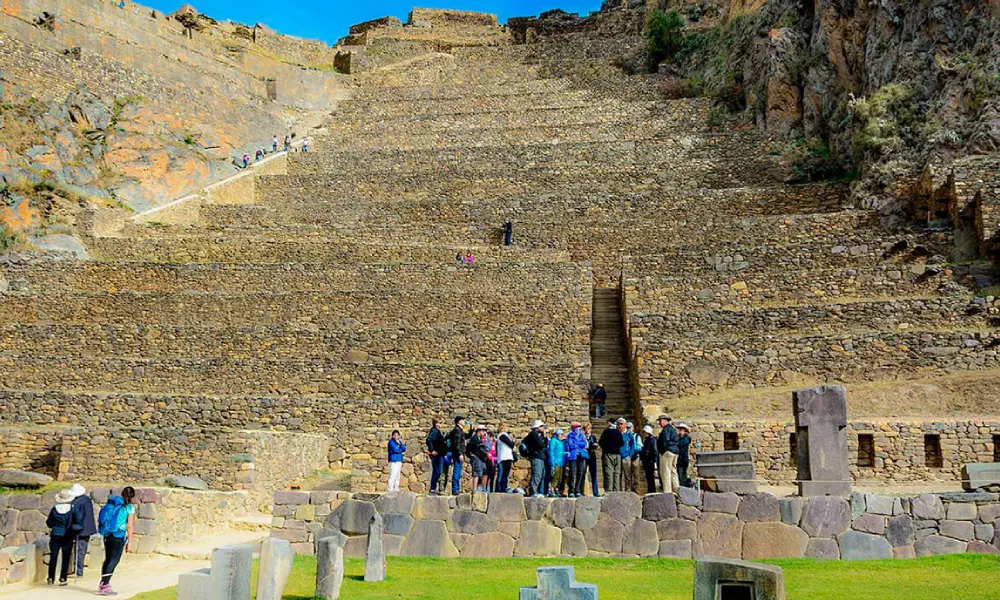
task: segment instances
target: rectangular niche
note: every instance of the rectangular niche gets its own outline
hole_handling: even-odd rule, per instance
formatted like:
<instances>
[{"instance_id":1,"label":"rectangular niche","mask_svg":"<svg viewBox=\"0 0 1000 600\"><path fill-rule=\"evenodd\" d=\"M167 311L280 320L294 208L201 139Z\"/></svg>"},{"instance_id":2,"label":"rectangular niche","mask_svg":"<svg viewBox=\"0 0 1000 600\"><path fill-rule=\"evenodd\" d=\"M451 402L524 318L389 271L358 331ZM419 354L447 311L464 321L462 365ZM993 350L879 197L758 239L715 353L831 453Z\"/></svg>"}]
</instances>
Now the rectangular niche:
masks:
<instances>
[{"instance_id":1,"label":"rectangular niche","mask_svg":"<svg viewBox=\"0 0 1000 600\"><path fill-rule=\"evenodd\" d=\"M858 434L858 444L857 467L870 468L874 467L874 435L869 433L864 434Z\"/></svg>"},{"instance_id":2,"label":"rectangular niche","mask_svg":"<svg viewBox=\"0 0 1000 600\"><path fill-rule=\"evenodd\" d=\"M940 434L924 434L924 444L925 466L929 468L939 469L943 467L943 458L940 438Z\"/></svg>"}]
</instances>

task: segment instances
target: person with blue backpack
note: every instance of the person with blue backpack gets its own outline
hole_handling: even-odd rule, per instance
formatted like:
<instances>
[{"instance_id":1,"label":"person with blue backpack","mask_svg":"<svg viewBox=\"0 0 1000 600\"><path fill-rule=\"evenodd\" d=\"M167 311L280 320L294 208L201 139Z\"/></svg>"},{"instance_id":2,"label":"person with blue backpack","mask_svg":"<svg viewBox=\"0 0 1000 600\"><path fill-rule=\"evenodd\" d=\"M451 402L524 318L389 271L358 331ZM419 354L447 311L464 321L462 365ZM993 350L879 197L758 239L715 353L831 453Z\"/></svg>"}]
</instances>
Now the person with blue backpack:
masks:
<instances>
[{"instance_id":1,"label":"person with blue backpack","mask_svg":"<svg viewBox=\"0 0 1000 600\"><path fill-rule=\"evenodd\" d=\"M56 503L50 511L45 524L51 531L49 542L50 556L48 570L47 585L54 585L56 568L61 554L62 558L59 581L59 586L66 586L70 564L71 552L77 533L73 530L73 516L72 505L73 497L67 489L58 493L55 498Z\"/></svg>"},{"instance_id":2,"label":"person with blue backpack","mask_svg":"<svg viewBox=\"0 0 1000 600\"><path fill-rule=\"evenodd\" d=\"M105 558L102 567L102 575L96 595L107 596L118 595L112 589L110 583L112 576L120 561L123 554L128 551L130 542L134 535L134 526L136 511L136 507L133 503L136 494L134 487L128 486L123 489L120 496L111 496L98 514L98 530L104 541Z\"/></svg>"}]
</instances>

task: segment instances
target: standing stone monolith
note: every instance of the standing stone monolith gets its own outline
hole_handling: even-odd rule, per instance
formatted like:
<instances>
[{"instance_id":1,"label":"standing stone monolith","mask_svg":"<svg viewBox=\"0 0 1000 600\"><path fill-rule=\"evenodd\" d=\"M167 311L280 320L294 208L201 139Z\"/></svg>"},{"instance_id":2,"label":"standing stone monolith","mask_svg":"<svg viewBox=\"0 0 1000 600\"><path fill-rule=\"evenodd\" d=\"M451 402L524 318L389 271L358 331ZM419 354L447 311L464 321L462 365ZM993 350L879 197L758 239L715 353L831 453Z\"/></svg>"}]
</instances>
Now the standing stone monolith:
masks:
<instances>
[{"instance_id":1,"label":"standing stone monolith","mask_svg":"<svg viewBox=\"0 0 1000 600\"><path fill-rule=\"evenodd\" d=\"M181 574L178 579L177 591L176 594L177 600L204 600L211 586L211 572L209 568L205 568Z\"/></svg>"},{"instance_id":2,"label":"standing stone monolith","mask_svg":"<svg viewBox=\"0 0 1000 600\"><path fill-rule=\"evenodd\" d=\"M386 574L386 559L384 551L383 538L383 520L381 515L377 513L372 516L369 527L368 545L366 555L364 579L367 582L373 582L384 581Z\"/></svg>"},{"instance_id":3,"label":"standing stone monolith","mask_svg":"<svg viewBox=\"0 0 1000 600\"><path fill-rule=\"evenodd\" d=\"M214 549L211 556L211 594L201 596L219 600L250 600L252 547L243 545L233 545Z\"/></svg>"},{"instance_id":4,"label":"standing stone monolith","mask_svg":"<svg viewBox=\"0 0 1000 600\"><path fill-rule=\"evenodd\" d=\"M820 386L793 392L793 401L798 453L798 487L800 496L848 496L851 491L851 479L848 464L848 455L846 429L847 423L847 408L846 391L843 386Z\"/></svg>"},{"instance_id":5,"label":"standing stone monolith","mask_svg":"<svg viewBox=\"0 0 1000 600\"><path fill-rule=\"evenodd\" d=\"M538 567L536 573L536 587L521 587L519 600L598 600L598 590L596 585L576 582L574 568L570 566L562 566L560 567Z\"/></svg>"},{"instance_id":6,"label":"standing stone monolith","mask_svg":"<svg viewBox=\"0 0 1000 600\"><path fill-rule=\"evenodd\" d=\"M281 600L283 593L292 565L294 554L290 543L285 540L274 538L268 538L263 543L261 548L256 600Z\"/></svg>"},{"instance_id":7,"label":"standing stone monolith","mask_svg":"<svg viewBox=\"0 0 1000 600\"><path fill-rule=\"evenodd\" d=\"M344 551L339 538L331 536L319 539L316 543L317 563L316 585L315 596L321 600L335 600L339 598L344 576Z\"/></svg>"}]
</instances>

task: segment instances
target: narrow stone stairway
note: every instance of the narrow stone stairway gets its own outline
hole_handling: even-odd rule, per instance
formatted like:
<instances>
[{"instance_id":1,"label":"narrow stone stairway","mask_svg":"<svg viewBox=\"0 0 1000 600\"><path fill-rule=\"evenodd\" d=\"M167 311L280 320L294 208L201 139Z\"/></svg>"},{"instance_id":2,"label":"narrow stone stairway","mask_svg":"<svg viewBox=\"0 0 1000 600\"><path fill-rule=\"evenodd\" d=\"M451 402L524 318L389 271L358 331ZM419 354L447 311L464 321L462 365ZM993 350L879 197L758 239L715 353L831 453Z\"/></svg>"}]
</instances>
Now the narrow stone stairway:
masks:
<instances>
[{"instance_id":1,"label":"narrow stone stairway","mask_svg":"<svg viewBox=\"0 0 1000 600\"><path fill-rule=\"evenodd\" d=\"M633 419L629 370L626 359L625 333L622 318L621 301L619 290L615 288L594 288L592 303L593 324L591 341L592 381L594 385L603 383L607 392L607 402L608 416L595 419L592 408L590 415L596 436L604 429L608 417L624 417L629 420Z\"/></svg>"}]
</instances>

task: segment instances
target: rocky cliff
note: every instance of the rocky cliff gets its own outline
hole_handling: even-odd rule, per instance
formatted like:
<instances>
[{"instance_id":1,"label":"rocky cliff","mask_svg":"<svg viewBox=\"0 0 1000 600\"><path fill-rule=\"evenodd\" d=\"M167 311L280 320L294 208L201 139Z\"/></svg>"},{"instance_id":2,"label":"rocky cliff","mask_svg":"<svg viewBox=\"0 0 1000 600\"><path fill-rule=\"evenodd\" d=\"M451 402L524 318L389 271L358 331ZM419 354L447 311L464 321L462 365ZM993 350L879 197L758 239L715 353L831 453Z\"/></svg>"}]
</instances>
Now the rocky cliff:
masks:
<instances>
[{"instance_id":1,"label":"rocky cliff","mask_svg":"<svg viewBox=\"0 0 1000 600\"><path fill-rule=\"evenodd\" d=\"M352 83L333 69L335 50L325 44L280 35L263 26L222 23L202 15L166 15L130 2L124 10L109 0L4 0L0 17L0 174L4 175L0 247L16 242L32 245L47 236L73 233L75 209L85 205L120 204L138 211L161 204L234 172L233 158L269 146L273 135L304 134L344 95Z\"/></svg>"}]
</instances>

